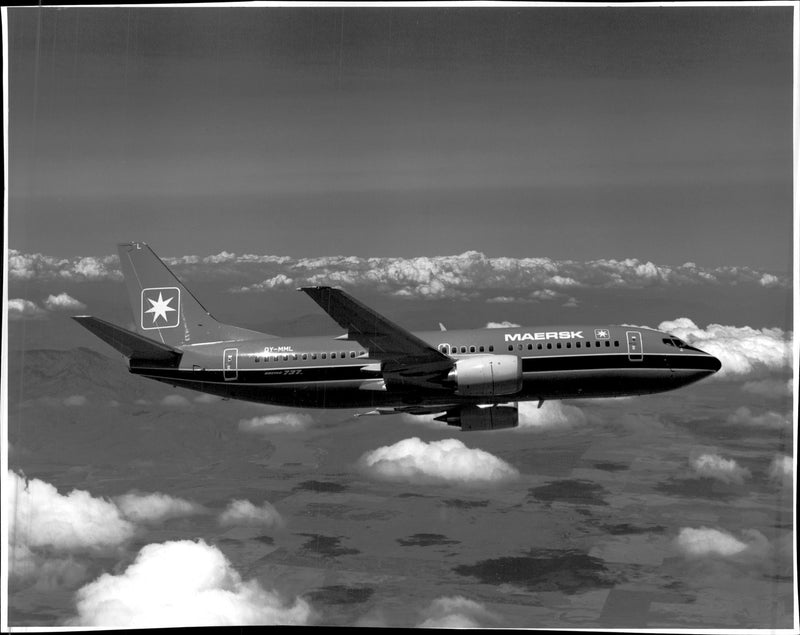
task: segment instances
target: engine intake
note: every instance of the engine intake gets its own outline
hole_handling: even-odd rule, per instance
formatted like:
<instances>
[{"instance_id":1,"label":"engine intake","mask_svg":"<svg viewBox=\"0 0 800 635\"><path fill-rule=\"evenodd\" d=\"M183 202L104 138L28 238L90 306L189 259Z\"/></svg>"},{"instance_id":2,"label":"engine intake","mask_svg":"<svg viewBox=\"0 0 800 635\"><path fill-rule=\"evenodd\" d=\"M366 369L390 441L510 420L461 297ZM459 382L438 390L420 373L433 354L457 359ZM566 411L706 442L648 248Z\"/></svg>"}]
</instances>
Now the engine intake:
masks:
<instances>
[{"instance_id":1,"label":"engine intake","mask_svg":"<svg viewBox=\"0 0 800 635\"><path fill-rule=\"evenodd\" d=\"M447 381L455 386L455 394L466 396L496 396L513 394L521 390L523 380L521 358L511 355L485 355L456 360L455 367L448 373Z\"/></svg>"}]
</instances>

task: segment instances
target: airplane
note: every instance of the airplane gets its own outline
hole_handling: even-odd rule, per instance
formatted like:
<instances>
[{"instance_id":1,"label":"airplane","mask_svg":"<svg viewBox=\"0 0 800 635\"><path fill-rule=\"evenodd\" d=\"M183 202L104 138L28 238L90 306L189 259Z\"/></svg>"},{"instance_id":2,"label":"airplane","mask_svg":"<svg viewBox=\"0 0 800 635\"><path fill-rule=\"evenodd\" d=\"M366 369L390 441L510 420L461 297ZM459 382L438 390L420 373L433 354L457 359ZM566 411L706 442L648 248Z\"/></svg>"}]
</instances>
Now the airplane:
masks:
<instances>
[{"instance_id":1,"label":"airplane","mask_svg":"<svg viewBox=\"0 0 800 635\"><path fill-rule=\"evenodd\" d=\"M144 241L118 244L119 257L134 316L136 333L87 314L72 318L128 358L131 373L176 386L228 398L300 408L332 408L371 409L366 414L438 415L435 420L469 431L514 428L518 426L518 402L568 399L642 395L678 389L716 373L722 363L715 357L667 333L645 327L588 324L461 330L410 332L336 287L318 286L300 288L346 332L340 336L290 337L284 338L218 322Z\"/></svg>"}]
</instances>

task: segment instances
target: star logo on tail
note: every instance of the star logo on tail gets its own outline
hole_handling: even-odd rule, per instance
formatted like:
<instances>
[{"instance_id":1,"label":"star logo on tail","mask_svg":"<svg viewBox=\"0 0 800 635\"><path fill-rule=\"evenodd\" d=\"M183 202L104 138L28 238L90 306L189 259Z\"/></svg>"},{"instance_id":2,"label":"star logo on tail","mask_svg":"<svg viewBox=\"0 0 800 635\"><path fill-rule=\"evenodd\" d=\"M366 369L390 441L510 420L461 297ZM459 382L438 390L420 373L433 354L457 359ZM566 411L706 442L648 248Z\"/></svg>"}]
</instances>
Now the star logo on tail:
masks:
<instances>
[{"instance_id":1,"label":"star logo on tail","mask_svg":"<svg viewBox=\"0 0 800 635\"><path fill-rule=\"evenodd\" d=\"M172 328L178 326L180 318L180 290L176 287L163 287L142 289L141 302L141 325L142 329Z\"/></svg>"}]
</instances>

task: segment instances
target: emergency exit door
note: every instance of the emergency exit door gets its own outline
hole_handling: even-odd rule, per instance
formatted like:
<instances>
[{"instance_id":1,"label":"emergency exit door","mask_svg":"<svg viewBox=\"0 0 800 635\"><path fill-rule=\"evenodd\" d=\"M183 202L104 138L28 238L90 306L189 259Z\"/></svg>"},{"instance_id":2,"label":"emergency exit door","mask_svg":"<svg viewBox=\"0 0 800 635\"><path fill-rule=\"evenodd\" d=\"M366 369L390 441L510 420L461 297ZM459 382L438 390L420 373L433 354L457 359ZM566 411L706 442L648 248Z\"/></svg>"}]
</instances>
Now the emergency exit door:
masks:
<instances>
[{"instance_id":1,"label":"emergency exit door","mask_svg":"<svg viewBox=\"0 0 800 635\"><path fill-rule=\"evenodd\" d=\"M223 377L225 381L236 380L238 376L238 348L230 348L223 351Z\"/></svg>"},{"instance_id":2,"label":"emergency exit door","mask_svg":"<svg viewBox=\"0 0 800 635\"><path fill-rule=\"evenodd\" d=\"M628 351L628 356L630 361L643 361L643 354L641 338L641 333L636 331L626 331Z\"/></svg>"}]
</instances>

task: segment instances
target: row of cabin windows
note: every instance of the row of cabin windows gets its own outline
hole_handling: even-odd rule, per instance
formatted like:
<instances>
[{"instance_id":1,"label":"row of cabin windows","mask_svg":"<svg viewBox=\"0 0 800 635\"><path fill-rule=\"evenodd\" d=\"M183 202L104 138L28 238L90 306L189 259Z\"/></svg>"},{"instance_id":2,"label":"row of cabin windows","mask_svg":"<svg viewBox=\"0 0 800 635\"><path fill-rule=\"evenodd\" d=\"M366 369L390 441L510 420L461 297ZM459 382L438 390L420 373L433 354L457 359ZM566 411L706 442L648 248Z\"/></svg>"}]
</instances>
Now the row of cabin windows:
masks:
<instances>
[{"instance_id":1,"label":"row of cabin windows","mask_svg":"<svg viewBox=\"0 0 800 635\"><path fill-rule=\"evenodd\" d=\"M583 342L579 341L575 343L575 348L592 348L592 342ZM542 350L546 345L546 349L553 349L553 343L550 342L545 345L539 342L536 346L536 350ZM560 342L555 343L555 349L562 349L562 343ZM534 350L534 345L530 342L527 346L527 350ZM601 341L598 340L594 342L594 347L601 347ZM605 340L605 347L611 347L611 340ZM566 342L565 345L567 349L572 348L572 342ZM518 350L524 350L525 347L522 343L517 345ZM509 344L508 348L509 352L514 350L514 344ZM615 340L613 343L614 347L619 347L619 341Z\"/></svg>"},{"instance_id":2,"label":"row of cabin windows","mask_svg":"<svg viewBox=\"0 0 800 635\"><path fill-rule=\"evenodd\" d=\"M273 355L255 356L255 363L260 363L262 360L267 363L271 362L286 361L311 360L315 360L319 358L325 360L330 354L330 359L338 359L355 358L365 353L365 351L339 351L341 352L321 353L297 353Z\"/></svg>"},{"instance_id":3,"label":"row of cabin windows","mask_svg":"<svg viewBox=\"0 0 800 635\"><path fill-rule=\"evenodd\" d=\"M463 353L461 354L480 352L478 353L490 352L494 352L494 346L490 345L486 347L482 345L478 346L473 345L467 346L463 346L449 345L449 350L451 354ZM446 352L448 345L446 344L440 344L439 347L440 352Z\"/></svg>"}]
</instances>

